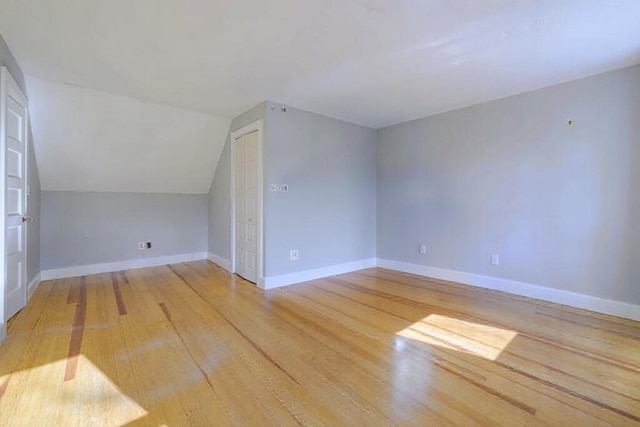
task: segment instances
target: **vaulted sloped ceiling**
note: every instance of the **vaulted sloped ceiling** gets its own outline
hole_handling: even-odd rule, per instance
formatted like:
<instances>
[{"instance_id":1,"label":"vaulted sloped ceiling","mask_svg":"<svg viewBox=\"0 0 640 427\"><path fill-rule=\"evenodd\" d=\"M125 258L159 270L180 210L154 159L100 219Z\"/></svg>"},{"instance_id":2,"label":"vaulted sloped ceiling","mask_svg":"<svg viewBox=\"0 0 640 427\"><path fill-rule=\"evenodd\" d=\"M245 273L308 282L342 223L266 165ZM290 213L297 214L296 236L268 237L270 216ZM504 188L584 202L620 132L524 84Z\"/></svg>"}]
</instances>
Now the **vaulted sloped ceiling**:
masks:
<instances>
[{"instance_id":1,"label":"vaulted sloped ceiling","mask_svg":"<svg viewBox=\"0 0 640 427\"><path fill-rule=\"evenodd\" d=\"M132 0L87 1L71 0L0 0L0 31L26 73L37 78L73 85L229 119L263 100L268 99L375 128L531 90L633 64L640 62L640 0L277 0L188 0ZM66 168L67 163L56 158L54 168ZM47 129L42 129L42 139L35 144L46 144ZM54 162L47 154L39 158L39 163ZM158 140L156 150L168 149ZM43 177L45 189L50 178ZM142 157L131 161L139 165Z\"/></svg>"},{"instance_id":2,"label":"vaulted sloped ceiling","mask_svg":"<svg viewBox=\"0 0 640 427\"><path fill-rule=\"evenodd\" d=\"M171 193L207 193L230 124L230 120L209 115L60 83L55 83L27 76L33 132L42 190L73 191L93 191Z\"/></svg>"}]
</instances>

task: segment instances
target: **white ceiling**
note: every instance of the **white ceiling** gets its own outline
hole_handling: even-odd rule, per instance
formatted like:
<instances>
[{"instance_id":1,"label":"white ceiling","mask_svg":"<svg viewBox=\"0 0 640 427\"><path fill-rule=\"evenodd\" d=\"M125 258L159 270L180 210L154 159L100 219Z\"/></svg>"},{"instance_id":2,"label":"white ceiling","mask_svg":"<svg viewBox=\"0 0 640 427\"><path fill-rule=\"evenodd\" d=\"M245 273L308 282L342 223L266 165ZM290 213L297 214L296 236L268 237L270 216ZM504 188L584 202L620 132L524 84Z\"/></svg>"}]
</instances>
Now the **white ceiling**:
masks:
<instances>
[{"instance_id":1,"label":"white ceiling","mask_svg":"<svg viewBox=\"0 0 640 427\"><path fill-rule=\"evenodd\" d=\"M38 77L230 118L263 100L268 99L375 128L423 116L539 88L640 62L640 1L636 0L203 0L120 0L98 1L64 0L0 0L0 31L26 73Z\"/></svg>"},{"instance_id":2,"label":"white ceiling","mask_svg":"<svg viewBox=\"0 0 640 427\"><path fill-rule=\"evenodd\" d=\"M202 193L208 190L231 118L266 99L375 128L544 87L640 62L640 0L134 0L85 1L81 0L0 0L0 32L28 78L35 147L44 190L167 192Z\"/></svg>"}]
</instances>

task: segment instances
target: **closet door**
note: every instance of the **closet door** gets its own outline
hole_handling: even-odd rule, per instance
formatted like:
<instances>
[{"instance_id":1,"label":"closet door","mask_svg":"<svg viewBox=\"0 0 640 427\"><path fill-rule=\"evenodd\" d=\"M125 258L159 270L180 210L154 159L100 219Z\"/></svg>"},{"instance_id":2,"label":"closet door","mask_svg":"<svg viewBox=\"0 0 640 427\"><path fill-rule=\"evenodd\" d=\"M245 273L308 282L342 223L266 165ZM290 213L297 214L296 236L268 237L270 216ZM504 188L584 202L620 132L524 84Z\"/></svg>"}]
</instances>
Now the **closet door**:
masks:
<instances>
[{"instance_id":1,"label":"closet door","mask_svg":"<svg viewBox=\"0 0 640 427\"><path fill-rule=\"evenodd\" d=\"M236 237L236 273L255 284L257 280L258 235L258 132L253 132L240 137L235 140L235 156L236 160L235 169L235 177L236 213L235 217Z\"/></svg>"}]
</instances>

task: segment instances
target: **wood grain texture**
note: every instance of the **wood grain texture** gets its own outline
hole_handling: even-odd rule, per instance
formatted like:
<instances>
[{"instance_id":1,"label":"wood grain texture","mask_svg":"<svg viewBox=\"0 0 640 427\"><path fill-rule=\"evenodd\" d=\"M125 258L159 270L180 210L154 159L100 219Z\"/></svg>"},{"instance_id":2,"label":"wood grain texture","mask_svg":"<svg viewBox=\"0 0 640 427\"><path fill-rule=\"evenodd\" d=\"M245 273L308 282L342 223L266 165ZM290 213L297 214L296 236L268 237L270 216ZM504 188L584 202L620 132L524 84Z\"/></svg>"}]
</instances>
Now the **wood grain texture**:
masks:
<instances>
[{"instance_id":1,"label":"wood grain texture","mask_svg":"<svg viewBox=\"0 0 640 427\"><path fill-rule=\"evenodd\" d=\"M370 269L264 292L212 263L203 261L44 282L11 324L6 342L0 347L0 425L195 425L337 425L584 426L640 426L640 323L492 291L380 269Z\"/></svg>"}]
</instances>

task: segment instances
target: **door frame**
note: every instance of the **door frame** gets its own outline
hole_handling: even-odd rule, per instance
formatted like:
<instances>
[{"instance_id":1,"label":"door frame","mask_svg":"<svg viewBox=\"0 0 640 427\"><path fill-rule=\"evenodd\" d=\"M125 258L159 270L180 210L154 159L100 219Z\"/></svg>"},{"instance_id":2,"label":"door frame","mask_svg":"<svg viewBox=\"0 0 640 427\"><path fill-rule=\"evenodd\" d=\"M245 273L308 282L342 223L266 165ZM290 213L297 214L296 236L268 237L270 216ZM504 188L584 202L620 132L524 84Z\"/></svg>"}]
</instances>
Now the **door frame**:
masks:
<instances>
[{"instance_id":1,"label":"door frame","mask_svg":"<svg viewBox=\"0 0 640 427\"><path fill-rule=\"evenodd\" d=\"M236 223L235 219L236 209L236 148L235 141L239 138L247 134L254 132L258 132L258 150L257 157L258 169L257 173L258 181L257 234L258 238L257 247L257 286L264 289L264 245L263 196L264 167L263 163L264 139L264 120L260 119L230 133L230 152L231 162L230 197L231 201L230 220L230 251L231 273L236 273Z\"/></svg>"},{"instance_id":2,"label":"door frame","mask_svg":"<svg viewBox=\"0 0 640 427\"><path fill-rule=\"evenodd\" d=\"M2 227L0 234L0 269L3 279L0 289L0 344L6 336L6 321L5 317L6 311L6 245L6 196L5 192L6 180L6 134L5 130L6 122L7 97L11 97L25 109L24 136L24 152L22 169L24 178L22 191L23 217L28 215L28 196L27 191L29 187L28 176L29 141L29 115L28 100L6 67L2 66L0 70L0 195L0 223ZM25 294L25 306L28 298L27 293L27 282L28 232L28 224L24 221L22 225L24 256L24 261L22 269L22 284Z\"/></svg>"}]
</instances>

